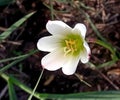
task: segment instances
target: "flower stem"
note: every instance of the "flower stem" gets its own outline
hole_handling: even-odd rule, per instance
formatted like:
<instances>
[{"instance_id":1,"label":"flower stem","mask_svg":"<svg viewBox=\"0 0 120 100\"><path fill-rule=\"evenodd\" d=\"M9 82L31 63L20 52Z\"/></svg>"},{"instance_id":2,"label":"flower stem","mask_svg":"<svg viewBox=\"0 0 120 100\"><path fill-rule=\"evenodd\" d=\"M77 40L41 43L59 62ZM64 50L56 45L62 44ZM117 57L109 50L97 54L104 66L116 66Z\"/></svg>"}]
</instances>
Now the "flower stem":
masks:
<instances>
[{"instance_id":1,"label":"flower stem","mask_svg":"<svg viewBox=\"0 0 120 100\"><path fill-rule=\"evenodd\" d=\"M29 100L31 100L35 92L40 81L44 71L44 69L42 69L42 72L41 72L37 82L31 94L28 99Z\"/></svg>"}]
</instances>

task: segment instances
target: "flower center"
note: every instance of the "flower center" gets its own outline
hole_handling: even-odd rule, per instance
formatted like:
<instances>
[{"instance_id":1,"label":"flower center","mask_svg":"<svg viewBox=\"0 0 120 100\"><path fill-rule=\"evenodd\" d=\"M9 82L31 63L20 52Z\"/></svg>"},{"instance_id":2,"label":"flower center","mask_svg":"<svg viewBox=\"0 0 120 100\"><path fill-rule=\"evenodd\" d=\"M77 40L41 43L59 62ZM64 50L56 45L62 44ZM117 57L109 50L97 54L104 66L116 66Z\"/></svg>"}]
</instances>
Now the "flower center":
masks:
<instances>
[{"instance_id":1,"label":"flower center","mask_svg":"<svg viewBox=\"0 0 120 100\"><path fill-rule=\"evenodd\" d=\"M77 52L76 40L68 39L70 40L65 40L66 46L65 48L64 46L64 52L65 54L63 55L66 55L70 53L73 54L76 50Z\"/></svg>"},{"instance_id":2,"label":"flower center","mask_svg":"<svg viewBox=\"0 0 120 100\"><path fill-rule=\"evenodd\" d=\"M61 39L60 43L63 48L64 56L78 56L80 53L84 48L83 44L83 40L82 36L78 35L80 34L71 33L69 35L68 33L65 37Z\"/></svg>"}]
</instances>

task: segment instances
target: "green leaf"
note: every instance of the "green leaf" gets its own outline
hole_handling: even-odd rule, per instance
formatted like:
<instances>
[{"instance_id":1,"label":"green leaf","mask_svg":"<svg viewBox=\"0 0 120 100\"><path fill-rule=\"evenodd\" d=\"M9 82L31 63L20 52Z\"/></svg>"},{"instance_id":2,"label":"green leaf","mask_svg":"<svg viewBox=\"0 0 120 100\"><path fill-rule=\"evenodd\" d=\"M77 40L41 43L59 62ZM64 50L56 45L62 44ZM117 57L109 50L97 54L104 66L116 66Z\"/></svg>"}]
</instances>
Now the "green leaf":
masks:
<instances>
[{"instance_id":1,"label":"green leaf","mask_svg":"<svg viewBox=\"0 0 120 100\"><path fill-rule=\"evenodd\" d=\"M0 40L4 40L5 39L15 30L22 24L30 17L36 12L33 12L25 16L16 22L12 25L4 32L0 35Z\"/></svg>"},{"instance_id":2,"label":"green leaf","mask_svg":"<svg viewBox=\"0 0 120 100\"><path fill-rule=\"evenodd\" d=\"M8 83L9 95L9 100L17 100L17 98L14 87L9 78Z\"/></svg>"},{"instance_id":3,"label":"green leaf","mask_svg":"<svg viewBox=\"0 0 120 100\"><path fill-rule=\"evenodd\" d=\"M26 92L30 94L32 94L32 89L30 88L26 85L22 83L22 82L10 75L8 75L4 73L0 73L0 75L4 80L8 81L10 79L12 83L20 88ZM38 99L40 99L40 95L39 94L35 92L35 93L32 95Z\"/></svg>"},{"instance_id":4,"label":"green leaf","mask_svg":"<svg viewBox=\"0 0 120 100\"><path fill-rule=\"evenodd\" d=\"M103 91L97 92L99 91L89 92L74 93L68 94L56 94L40 93L36 92L32 95L35 97L36 97L36 98L41 100L42 99L49 99L64 100L119 100L120 98L120 90L118 91ZM32 92L31 88L30 88L15 78L9 75L2 73L1 72L0 76L6 80L10 79L13 84L14 84L23 90L30 94L32 93Z\"/></svg>"},{"instance_id":5,"label":"green leaf","mask_svg":"<svg viewBox=\"0 0 120 100\"><path fill-rule=\"evenodd\" d=\"M107 44L105 44L107 43L101 40L96 40L96 43L108 49L108 51L109 49L111 53L114 54L115 53L114 48L110 46Z\"/></svg>"},{"instance_id":6,"label":"green leaf","mask_svg":"<svg viewBox=\"0 0 120 100\"><path fill-rule=\"evenodd\" d=\"M116 61L112 60L98 65L97 64L97 68L107 67L111 67L112 65L116 63Z\"/></svg>"},{"instance_id":7,"label":"green leaf","mask_svg":"<svg viewBox=\"0 0 120 100\"><path fill-rule=\"evenodd\" d=\"M15 0L0 0L0 6L2 6L10 4L15 2Z\"/></svg>"},{"instance_id":8,"label":"green leaf","mask_svg":"<svg viewBox=\"0 0 120 100\"><path fill-rule=\"evenodd\" d=\"M116 60L117 62L118 58L116 54L116 48L115 48L112 46L108 44L107 43L102 41L103 40L96 40L96 43L104 47L109 50L112 54L113 55L112 58L115 62Z\"/></svg>"}]
</instances>

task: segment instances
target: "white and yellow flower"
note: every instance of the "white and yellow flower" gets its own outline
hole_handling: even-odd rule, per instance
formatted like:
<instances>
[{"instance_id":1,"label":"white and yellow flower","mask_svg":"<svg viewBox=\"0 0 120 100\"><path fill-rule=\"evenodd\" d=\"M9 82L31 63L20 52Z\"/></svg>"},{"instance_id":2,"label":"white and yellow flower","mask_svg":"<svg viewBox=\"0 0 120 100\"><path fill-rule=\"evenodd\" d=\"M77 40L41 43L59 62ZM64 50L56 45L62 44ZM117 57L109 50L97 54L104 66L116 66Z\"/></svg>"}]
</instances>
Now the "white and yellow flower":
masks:
<instances>
[{"instance_id":1,"label":"white and yellow flower","mask_svg":"<svg viewBox=\"0 0 120 100\"><path fill-rule=\"evenodd\" d=\"M86 29L85 25L80 23L76 24L74 28L69 27L68 25L61 21L55 20L57 21L48 21L47 25L46 23L46 28L51 35L52 36L47 36L40 39L39 40L37 44L38 49L42 51L45 51L50 52L50 53L43 57L41 61L41 63L43 67L44 68L51 71L54 71L60 68L62 68L63 73L67 75L71 75L75 73L77 66L79 62L80 59L82 63L87 63L89 61L90 49L86 41L85 42Z\"/></svg>"}]
</instances>

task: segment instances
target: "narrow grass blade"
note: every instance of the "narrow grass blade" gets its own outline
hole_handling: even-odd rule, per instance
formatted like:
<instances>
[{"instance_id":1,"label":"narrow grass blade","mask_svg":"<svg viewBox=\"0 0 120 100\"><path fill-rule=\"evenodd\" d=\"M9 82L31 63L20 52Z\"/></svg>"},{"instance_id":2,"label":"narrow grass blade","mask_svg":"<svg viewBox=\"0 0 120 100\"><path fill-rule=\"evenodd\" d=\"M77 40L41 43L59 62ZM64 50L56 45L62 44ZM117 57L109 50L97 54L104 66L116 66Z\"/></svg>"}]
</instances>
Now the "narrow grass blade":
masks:
<instances>
[{"instance_id":1,"label":"narrow grass blade","mask_svg":"<svg viewBox=\"0 0 120 100\"><path fill-rule=\"evenodd\" d=\"M109 61L98 65L93 65L92 63L88 63L91 64L89 65L94 67L97 68L109 67L114 66L112 65L116 63L116 61L112 60Z\"/></svg>"},{"instance_id":2,"label":"narrow grass blade","mask_svg":"<svg viewBox=\"0 0 120 100\"><path fill-rule=\"evenodd\" d=\"M84 12L83 12L86 18L90 24L92 28L95 32L96 34L102 41L107 42L105 38L102 36L93 23L90 18L88 14Z\"/></svg>"},{"instance_id":3,"label":"narrow grass blade","mask_svg":"<svg viewBox=\"0 0 120 100\"><path fill-rule=\"evenodd\" d=\"M9 78L8 83L9 95L9 100L17 100L17 98L14 87Z\"/></svg>"},{"instance_id":4,"label":"narrow grass blade","mask_svg":"<svg viewBox=\"0 0 120 100\"><path fill-rule=\"evenodd\" d=\"M8 58L0 60L0 63L3 63L9 61L15 60L27 57L37 52L39 50L34 50L30 51L30 53L22 55L15 57Z\"/></svg>"},{"instance_id":5,"label":"narrow grass blade","mask_svg":"<svg viewBox=\"0 0 120 100\"><path fill-rule=\"evenodd\" d=\"M96 43L104 47L109 50L112 54L113 55L112 58L115 62L116 60L117 62L118 58L116 54L116 48L113 47L105 42L101 40L96 40Z\"/></svg>"},{"instance_id":6,"label":"narrow grass blade","mask_svg":"<svg viewBox=\"0 0 120 100\"><path fill-rule=\"evenodd\" d=\"M50 0L50 6L51 16L51 20L54 20L54 10L52 2L52 0Z\"/></svg>"},{"instance_id":7,"label":"narrow grass blade","mask_svg":"<svg viewBox=\"0 0 120 100\"><path fill-rule=\"evenodd\" d=\"M30 17L36 12L33 12L25 16L16 22L11 26L4 32L0 35L0 40L4 40L5 39L15 30L22 24Z\"/></svg>"},{"instance_id":8,"label":"narrow grass blade","mask_svg":"<svg viewBox=\"0 0 120 100\"><path fill-rule=\"evenodd\" d=\"M2 63L14 60L20 59L28 56L28 54L24 54L26 55L22 55L15 57L8 58L0 60L0 63Z\"/></svg>"},{"instance_id":9,"label":"narrow grass blade","mask_svg":"<svg viewBox=\"0 0 120 100\"><path fill-rule=\"evenodd\" d=\"M26 58L24 58L16 60L9 64L5 66L0 69L0 73L5 71L11 67L12 66L25 59Z\"/></svg>"},{"instance_id":10,"label":"narrow grass blade","mask_svg":"<svg viewBox=\"0 0 120 100\"><path fill-rule=\"evenodd\" d=\"M25 59L31 55L37 52L39 50L33 50L29 53L21 56L16 57L17 59L9 64L5 66L0 69L0 73L5 71L11 67L12 66ZM12 59L7 59L7 61L10 60L14 60Z\"/></svg>"},{"instance_id":11,"label":"narrow grass blade","mask_svg":"<svg viewBox=\"0 0 120 100\"><path fill-rule=\"evenodd\" d=\"M110 46L103 41L101 40L96 40L96 43L104 47L109 50L110 50L110 51L113 55L115 53L115 49Z\"/></svg>"}]
</instances>

